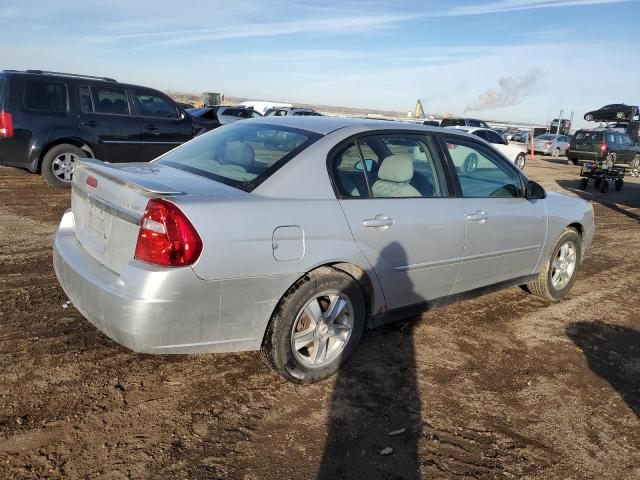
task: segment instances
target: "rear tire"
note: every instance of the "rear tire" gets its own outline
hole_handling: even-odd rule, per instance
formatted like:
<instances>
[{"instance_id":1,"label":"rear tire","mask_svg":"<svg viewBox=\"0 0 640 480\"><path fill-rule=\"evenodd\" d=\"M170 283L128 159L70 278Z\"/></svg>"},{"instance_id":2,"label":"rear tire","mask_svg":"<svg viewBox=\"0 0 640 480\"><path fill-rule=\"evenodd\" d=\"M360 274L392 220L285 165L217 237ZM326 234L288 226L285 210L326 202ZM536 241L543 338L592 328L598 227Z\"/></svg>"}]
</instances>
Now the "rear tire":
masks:
<instances>
[{"instance_id":1,"label":"rear tire","mask_svg":"<svg viewBox=\"0 0 640 480\"><path fill-rule=\"evenodd\" d=\"M41 174L46 181L57 188L70 188L76 159L85 158L88 156L82 149L70 144L61 144L53 147L47 151L43 158L41 169Z\"/></svg>"},{"instance_id":2,"label":"rear tire","mask_svg":"<svg viewBox=\"0 0 640 480\"><path fill-rule=\"evenodd\" d=\"M616 114L616 118L619 119L625 119L626 117L625 113L623 112L617 112Z\"/></svg>"},{"instance_id":3,"label":"rear tire","mask_svg":"<svg viewBox=\"0 0 640 480\"><path fill-rule=\"evenodd\" d=\"M313 383L327 378L336 373L341 366L345 364L358 346L365 326L366 314L364 296L357 282L347 274L331 269L323 269L307 275L297 282L282 298L273 315L264 337L262 348L263 358L273 369L285 378L296 383ZM338 317L331 320L332 305L339 305L341 300L343 307ZM347 326L350 330L347 335Z\"/></svg>"},{"instance_id":4,"label":"rear tire","mask_svg":"<svg viewBox=\"0 0 640 480\"><path fill-rule=\"evenodd\" d=\"M586 114L585 117L584 117L586 121L592 121L593 119L593 115L591 114Z\"/></svg>"},{"instance_id":5,"label":"rear tire","mask_svg":"<svg viewBox=\"0 0 640 480\"><path fill-rule=\"evenodd\" d=\"M558 158L560 155L560 150L559 148L555 148L553 151L553 154L552 154L554 158Z\"/></svg>"},{"instance_id":6,"label":"rear tire","mask_svg":"<svg viewBox=\"0 0 640 480\"><path fill-rule=\"evenodd\" d=\"M526 162L526 155L523 153L519 153L521 154L518 154L515 160L515 164L520 170L524 170Z\"/></svg>"},{"instance_id":7,"label":"rear tire","mask_svg":"<svg viewBox=\"0 0 640 480\"><path fill-rule=\"evenodd\" d=\"M630 169L633 170L640 168L640 155L636 155L635 157L630 164Z\"/></svg>"},{"instance_id":8,"label":"rear tire","mask_svg":"<svg viewBox=\"0 0 640 480\"><path fill-rule=\"evenodd\" d=\"M563 298L570 290L575 280L580 264L582 252L581 251L581 239L577 231L572 228L566 228L559 236L536 280L526 285L528 291L533 294L550 301L557 301ZM567 244L566 251L567 255L563 256L561 251ZM570 268L571 259L573 262L572 268Z\"/></svg>"}]
</instances>

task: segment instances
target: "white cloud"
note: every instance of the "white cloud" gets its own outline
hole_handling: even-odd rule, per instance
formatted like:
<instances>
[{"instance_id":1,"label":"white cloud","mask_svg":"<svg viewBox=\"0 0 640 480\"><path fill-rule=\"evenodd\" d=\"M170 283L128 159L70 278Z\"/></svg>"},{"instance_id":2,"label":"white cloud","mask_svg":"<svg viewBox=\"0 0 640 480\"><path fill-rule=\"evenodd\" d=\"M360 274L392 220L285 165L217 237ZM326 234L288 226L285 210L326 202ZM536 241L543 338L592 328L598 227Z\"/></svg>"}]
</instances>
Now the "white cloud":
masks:
<instances>
[{"instance_id":1,"label":"white cloud","mask_svg":"<svg viewBox=\"0 0 640 480\"><path fill-rule=\"evenodd\" d=\"M454 6L446 10L436 12L431 16L458 16L481 15L525 10L551 8L592 5L620 3L633 1L637 0L535 0L499 0L491 2L478 4L466 4Z\"/></svg>"}]
</instances>

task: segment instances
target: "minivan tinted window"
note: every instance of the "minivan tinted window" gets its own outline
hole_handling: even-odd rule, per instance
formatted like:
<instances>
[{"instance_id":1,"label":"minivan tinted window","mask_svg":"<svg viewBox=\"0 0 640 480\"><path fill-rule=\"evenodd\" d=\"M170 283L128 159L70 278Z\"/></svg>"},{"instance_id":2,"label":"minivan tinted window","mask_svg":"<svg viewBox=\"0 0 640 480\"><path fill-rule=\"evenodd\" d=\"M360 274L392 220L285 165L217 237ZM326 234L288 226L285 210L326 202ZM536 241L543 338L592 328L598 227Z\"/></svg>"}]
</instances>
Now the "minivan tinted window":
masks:
<instances>
[{"instance_id":1,"label":"minivan tinted window","mask_svg":"<svg viewBox=\"0 0 640 480\"><path fill-rule=\"evenodd\" d=\"M24 98L24 105L27 109L48 112L65 112L67 108L67 101L66 84L44 80L29 80L25 83Z\"/></svg>"},{"instance_id":2,"label":"minivan tinted window","mask_svg":"<svg viewBox=\"0 0 640 480\"><path fill-rule=\"evenodd\" d=\"M603 138L602 132L593 132L584 131L578 132L575 136L575 141L580 141L586 143L590 143L588 142L594 143L601 142Z\"/></svg>"}]
</instances>

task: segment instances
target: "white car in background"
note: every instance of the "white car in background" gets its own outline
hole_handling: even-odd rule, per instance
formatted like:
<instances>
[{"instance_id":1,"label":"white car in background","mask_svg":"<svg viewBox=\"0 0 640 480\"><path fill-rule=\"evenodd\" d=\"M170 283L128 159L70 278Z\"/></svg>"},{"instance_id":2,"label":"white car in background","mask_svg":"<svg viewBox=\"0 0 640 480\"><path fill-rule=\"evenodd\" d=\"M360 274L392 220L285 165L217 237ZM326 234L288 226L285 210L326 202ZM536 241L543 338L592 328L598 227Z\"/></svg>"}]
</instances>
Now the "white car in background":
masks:
<instances>
[{"instance_id":1,"label":"white car in background","mask_svg":"<svg viewBox=\"0 0 640 480\"><path fill-rule=\"evenodd\" d=\"M499 151L504 155L521 170L524 170L527 154L527 152L525 148L519 145L511 144L506 140L497 132L493 130L484 128L466 127L456 126L458 127L449 127L462 130L479 137L492 144Z\"/></svg>"}]
</instances>

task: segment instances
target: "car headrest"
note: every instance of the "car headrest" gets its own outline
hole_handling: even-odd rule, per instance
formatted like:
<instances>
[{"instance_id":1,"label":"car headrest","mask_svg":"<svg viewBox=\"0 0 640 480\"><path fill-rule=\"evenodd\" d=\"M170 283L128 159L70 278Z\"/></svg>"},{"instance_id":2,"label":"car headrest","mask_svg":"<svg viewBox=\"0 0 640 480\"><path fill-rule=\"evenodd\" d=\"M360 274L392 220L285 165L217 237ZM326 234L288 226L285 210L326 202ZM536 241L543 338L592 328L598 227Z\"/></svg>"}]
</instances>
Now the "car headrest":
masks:
<instances>
[{"instance_id":1,"label":"car headrest","mask_svg":"<svg viewBox=\"0 0 640 480\"><path fill-rule=\"evenodd\" d=\"M245 168L251 168L255 157L253 148L247 143L236 141L231 141L226 144L222 158L222 163L230 165L237 165Z\"/></svg>"},{"instance_id":2,"label":"car headrest","mask_svg":"<svg viewBox=\"0 0 640 480\"><path fill-rule=\"evenodd\" d=\"M380 180L400 183L404 183L408 182L412 179L414 170L413 166L413 162L410 156L406 155L395 154L387 157L381 163L378 173L378 179Z\"/></svg>"}]
</instances>

